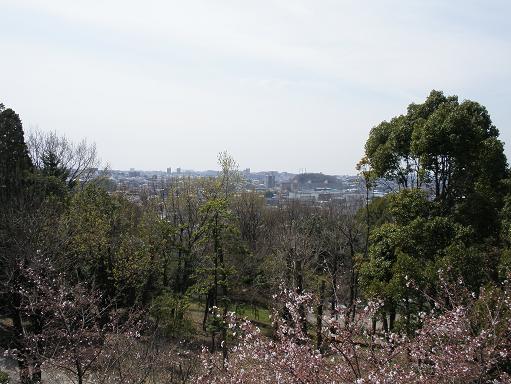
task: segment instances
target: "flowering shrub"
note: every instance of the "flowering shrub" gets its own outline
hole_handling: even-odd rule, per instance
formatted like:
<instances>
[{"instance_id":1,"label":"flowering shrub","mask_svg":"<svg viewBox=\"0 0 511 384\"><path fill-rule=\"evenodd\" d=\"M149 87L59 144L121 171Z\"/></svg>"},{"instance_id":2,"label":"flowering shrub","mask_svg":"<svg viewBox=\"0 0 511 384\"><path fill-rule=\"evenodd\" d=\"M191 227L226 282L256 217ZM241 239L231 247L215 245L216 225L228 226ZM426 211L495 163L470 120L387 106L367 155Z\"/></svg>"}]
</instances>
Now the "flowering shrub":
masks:
<instances>
[{"instance_id":1,"label":"flowering shrub","mask_svg":"<svg viewBox=\"0 0 511 384\"><path fill-rule=\"evenodd\" d=\"M401 383L511 383L511 366L510 362L511 346L511 289L507 280L502 286L481 290L479 297L469 293L462 283L444 286L444 302L436 301L430 312L421 314L422 325L412 337L391 333L371 333L370 324L379 307L379 303L372 303L358 310L353 321L346 321L345 310L340 307L337 314L329 314L324 320L322 330L324 344L320 351L315 347L312 337L303 330L303 305L312 313L312 295L299 295L291 291L283 291L280 298L285 300L280 313L274 315L274 338L264 337L256 326L248 321L239 319L231 312L225 320L232 336L237 342L230 350L228 362L224 365L219 356L204 350L202 356L204 372L198 379L199 383Z\"/></svg>"},{"instance_id":2,"label":"flowering shrub","mask_svg":"<svg viewBox=\"0 0 511 384\"><path fill-rule=\"evenodd\" d=\"M46 259L41 259L31 267L20 265L19 269L26 283L17 287L19 302L17 309L25 324L24 331L15 347L7 350L7 356L23 362L30 362L33 367L25 369L32 374L31 380L20 380L36 384L41 381L42 365L48 368L52 368L70 379L82 384L92 371L97 369L96 365L100 357L105 354L110 339L121 336L127 339L138 339L145 325L144 314L135 309L127 310L118 310L98 291L89 284L77 282L71 285L65 275L51 268L51 263Z\"/></svg>"}]
</instances>

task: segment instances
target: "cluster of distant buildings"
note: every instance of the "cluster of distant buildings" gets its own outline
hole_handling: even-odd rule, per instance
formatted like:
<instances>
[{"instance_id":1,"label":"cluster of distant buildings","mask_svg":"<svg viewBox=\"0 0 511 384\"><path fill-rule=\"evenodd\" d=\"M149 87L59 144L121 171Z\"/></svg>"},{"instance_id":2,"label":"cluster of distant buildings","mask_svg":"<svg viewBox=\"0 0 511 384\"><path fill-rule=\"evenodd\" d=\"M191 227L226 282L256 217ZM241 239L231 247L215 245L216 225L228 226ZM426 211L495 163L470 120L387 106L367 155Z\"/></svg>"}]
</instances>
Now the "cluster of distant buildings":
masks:
<instances>
[{"instance_id":1,"label":"cluster of distant buildings","mask_svg":"<svg viewBox=\"0 0 511 384\"><path fill-rule=\"evenodd\" d=\"M264 196L268 205L278 205L285 201L294 200L319 204L334 200L341 200L352 201L366 198L366 190L360 176L354 175L333 176L320 173L302 173L296 174L285 172L270 171L262 172L251 172L250 168L242 170L243 180L243 189L260 193ZM109 171L107 184L110 191L126 194L131 200L138 201L143 194L148 196L161 194L165 184L177 178L185 177L190 178L213 177L218 176L218 171L211 170L203 171L198 171L167 168L167 171L143 171L132 168L128 171L116 170ZM390 191L389 185L377 185L370 193L370 198L384 195Z\"/></svg>"},{"instance_id":2,"label":"cluster of distant buildings","mask_svg":"<svg viewBox=\"0 0 511 384\"><path fill-rule=\"evenodd\" d=\"M327 175L320 173L304 173L295 175L291 178L276 184L273 188L268 189L273 193L272 197L267 198L267 203L271 205L277 205L283 201L296 200L306 202L319 204L337 200L352 201L360 200L366 198L366 192L363 181L359 176L351 175L337 176ZM370 192L370 197L382 196L386 193L381 189L376 188Z\"/></svg>"}]
</instances>

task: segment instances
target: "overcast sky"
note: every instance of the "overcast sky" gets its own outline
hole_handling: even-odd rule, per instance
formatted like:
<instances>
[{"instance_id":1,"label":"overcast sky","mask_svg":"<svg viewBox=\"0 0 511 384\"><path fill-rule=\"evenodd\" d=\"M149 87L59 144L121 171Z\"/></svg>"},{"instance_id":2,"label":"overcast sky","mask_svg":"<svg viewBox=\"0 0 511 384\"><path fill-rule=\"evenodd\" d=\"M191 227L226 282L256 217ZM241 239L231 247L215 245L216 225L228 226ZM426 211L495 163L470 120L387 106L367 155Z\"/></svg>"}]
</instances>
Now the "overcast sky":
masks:
<instances>
[{"instance_id":1,"label":"overcast sky","mask_svg":"<svg viewBox=\"0 0 511 384\"><path fill-rule=\"evenodd\" d=\"M56 130L74 140L85 138L96 143L102 159L114 169L164 170L168 167L203 169L216 168L217 153L227 149L243 169L262 170L312 171L336 174L355 174L354 166L363 154L363 146L371 127L404 111L409 102L422 102L432 88L479 102L486 106L504 141L511 145L511 2L484 0L417 1L229 0L134 1L124 0L0 0L0 101L19 112L26 129Z\"/></svg>"}]
</instances>

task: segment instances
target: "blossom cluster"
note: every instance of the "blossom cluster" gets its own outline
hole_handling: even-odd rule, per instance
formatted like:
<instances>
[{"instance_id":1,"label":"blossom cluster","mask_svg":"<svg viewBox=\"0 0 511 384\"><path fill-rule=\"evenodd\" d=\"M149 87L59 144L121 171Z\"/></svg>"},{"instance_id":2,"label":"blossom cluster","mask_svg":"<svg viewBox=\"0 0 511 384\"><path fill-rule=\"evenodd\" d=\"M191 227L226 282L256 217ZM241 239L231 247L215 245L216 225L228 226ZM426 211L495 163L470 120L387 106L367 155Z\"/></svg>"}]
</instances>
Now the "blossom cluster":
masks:
<instances>
[{"instance_id":1,"label":"blossom cluster","mask_svg":"<svg viewBox=\"0 0 511 384\"><path fill-rule=\"evenodd\" d=\"M346 309L340 307L336 313L325 314L322 327L323 345L318 349L314 341L316 335L302 331L303 313L300 308L306 305L309 312L313 310L313 296L308 294L301 295L285 290L277 298L286 300L274 315L274 338L263 336L257 327L247 320L237 318L233 312L226 319L231 334L236 343L230 350L228 362L222 365L218 356L203 349L202 358L204 366L203 374L199 378L198 383L429 383L510 383L511 340L511 291L508 280L502 286L480 291L480 295L473 295L460 283L455 286L445 286L445 294L449 296L448 305L439 302L427 313L422 313L423 325L412 335L372 331L370 325L381 304L369 302L367 306L358 305L355 317L345 316Z\"/></svg>"}]
</instances>

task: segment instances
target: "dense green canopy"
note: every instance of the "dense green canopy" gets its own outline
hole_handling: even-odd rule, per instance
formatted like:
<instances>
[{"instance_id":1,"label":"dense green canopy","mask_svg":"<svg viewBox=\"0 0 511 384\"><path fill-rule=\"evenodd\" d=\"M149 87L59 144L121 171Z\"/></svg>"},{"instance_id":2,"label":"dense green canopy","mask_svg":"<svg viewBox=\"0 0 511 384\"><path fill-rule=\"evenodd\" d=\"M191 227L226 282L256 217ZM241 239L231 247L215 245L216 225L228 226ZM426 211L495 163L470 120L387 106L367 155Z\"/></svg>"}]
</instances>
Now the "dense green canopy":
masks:
<instances>
[{"instance_id":1,"label":"dense green canopy","mask_svg":"<svg viewBox=\"0 0 511 384\"><path fill-rule=\"evenodd\" d=\"M19 198L21 195L22 184L27 172L32 170L32 163L30 159L24 139L24 135L21 121L18 115L11 109L5 109L2 103L0 106L0 200L3 205L14 198Z\"/></svg>"},{"instance_id":2,"label":"dense green canopy","mask_svg":"<svg viewBox=\"0 0 511 384\"><path fill-rule=\"evenodd\" d=\"M459 102L457 96L446 96L441 92L433 90L423 104L410 104L406 114L392 118L389 122L384 121L372 129L365 148L367 158L375 176L394 180L403 188L423 188L428 190L442 212L457 214L459 220L467 224L473 224L482 235L488 235L495 225L496 211L502 204L502 180L507 177L507 162L503 149L503 143L498 139L499 131L493 124L485 107L476 102L467 100Z\"/></svg>"}]
</instances>

